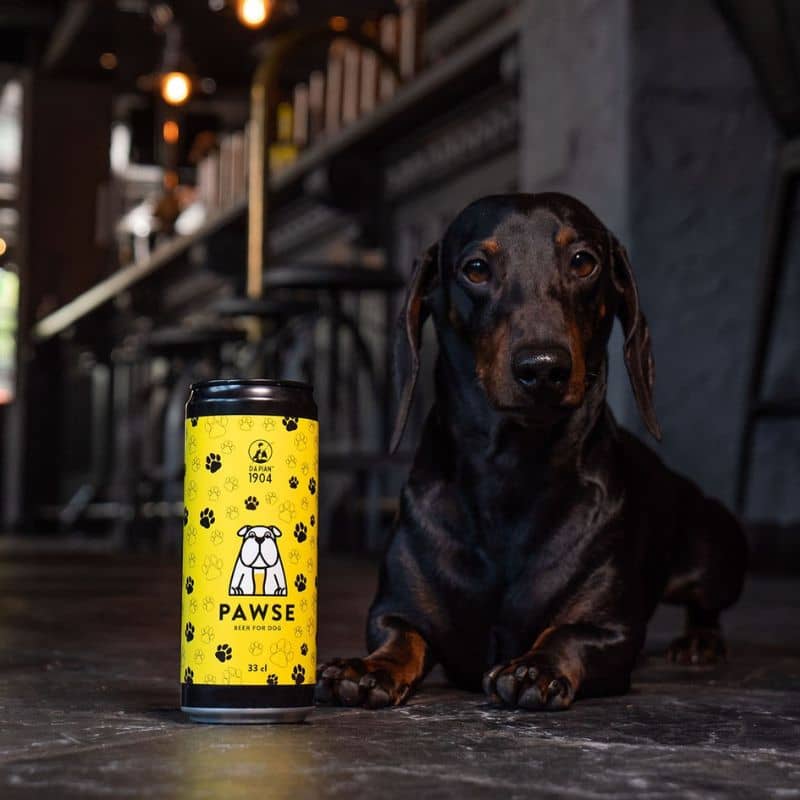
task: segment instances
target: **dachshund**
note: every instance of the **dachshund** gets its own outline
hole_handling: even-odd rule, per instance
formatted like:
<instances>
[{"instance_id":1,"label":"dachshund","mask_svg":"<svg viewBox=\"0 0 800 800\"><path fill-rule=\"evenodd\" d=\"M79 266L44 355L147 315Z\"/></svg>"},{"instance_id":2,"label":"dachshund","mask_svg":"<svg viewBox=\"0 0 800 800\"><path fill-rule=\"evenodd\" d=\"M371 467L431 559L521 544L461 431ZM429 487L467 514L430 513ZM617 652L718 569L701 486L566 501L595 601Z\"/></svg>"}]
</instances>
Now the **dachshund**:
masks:
<instances>
[{"instance_id":1,"label":"dachshund","mask_svg":"<svg viewBox=\"0 0 800 800\"><path fill-rule=\"evenodd\" d=\"M726 656L718 617L741 593L747 558L747 543L739 523L721 504L664 465L653 451L617 424L607 404L607 345L615 316L624 333L624 359L635 399L647 430L657 441L662 437L653 404L654 367L649 331L626 250L586 206L563 193L493 195L471 203L415 264L396 339L395 367L401 394L392 452L402 438L418 374L421 333L426 317L432 316L439 347L435 370L435 401L424 427L380 573L377 593L369 613L366 658L335 659L319 667L317 701L372 708L402 704L437 662L455 687L485 692L492 704L507 708L556 710L568 708L576 697L622 694L630 688L632 668L645 640L647 622L660 601L686 607L685 632L669 647L668 656L679 664L711 663Z\"/></svg>"}]
</instances>

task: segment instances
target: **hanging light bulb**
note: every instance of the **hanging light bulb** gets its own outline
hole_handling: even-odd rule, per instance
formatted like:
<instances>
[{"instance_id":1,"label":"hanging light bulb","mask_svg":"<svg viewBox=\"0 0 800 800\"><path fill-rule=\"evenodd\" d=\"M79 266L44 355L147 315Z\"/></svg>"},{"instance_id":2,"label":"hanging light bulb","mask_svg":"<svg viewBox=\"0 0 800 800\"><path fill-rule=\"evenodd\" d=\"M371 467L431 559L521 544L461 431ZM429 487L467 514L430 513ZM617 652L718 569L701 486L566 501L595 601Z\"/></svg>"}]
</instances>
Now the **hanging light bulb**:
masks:
<instances>
[{"instance_id":1,"label":"hanging light bulb","mask_svg":"<svg viewBox=\"0 0 800 800\"><path fill-rule=\"evenodd\" d=\"M262 27L267 21L272 12L273 0L236 0L236 13L239 20L243 25L252 29L256 29Z\"/></svg>"},{"instance_id":2,"label":"hanging light bulb","mask_svg":"<svg viewBox=\"0 0 800 800\"><path fill-rule=\"evenodd\" d=\"M166 103L174 106L178 106L183 104L190 98L192 87L191 79L186 73L179 71L172 71L164 74L161 78L160 88L162 97Z\"/></svg>"}]
</instances>

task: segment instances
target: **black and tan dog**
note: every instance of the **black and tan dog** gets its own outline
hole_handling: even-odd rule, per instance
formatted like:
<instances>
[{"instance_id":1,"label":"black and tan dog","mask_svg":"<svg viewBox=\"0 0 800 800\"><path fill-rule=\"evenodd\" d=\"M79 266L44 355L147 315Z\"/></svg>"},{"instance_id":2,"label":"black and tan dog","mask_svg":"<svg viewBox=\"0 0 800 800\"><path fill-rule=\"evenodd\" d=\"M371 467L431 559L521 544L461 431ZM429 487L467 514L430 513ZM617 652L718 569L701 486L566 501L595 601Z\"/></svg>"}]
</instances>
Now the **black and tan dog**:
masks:
<instances>
[{"instance_id":1,"label":"black and tan dog","mask_svg":"<svg viewBox=\"0 0 800 800\"><path fill-rule=\"evenodd\" d=\"M402 434L418 371L421 328L431 314L439 341L435 403L426 423L382 570L368 625L368 657L333 661L320 668L317 689L319 700L373 708L403 702L434 664L439 663L456 686L484 690L493 702L510 707L556 709L568 707L576 696L625 692L645 636L647 621L660 601L686 606L686 631L669 649L672 660L701 664L724 656L718 615L739 597L745 568L746 543L738 523L720 504L666 467L652 451L616 424L606 402L607 343L615 314L624 331L624 357L639 410L651 435L661 438L652 400L653 370L649 333L626 252L590 210L573 198L558 194L490 196L470 204L416 265L400 325L396 360L403 394L393 448Z\"/></svg>"}]
</instances>

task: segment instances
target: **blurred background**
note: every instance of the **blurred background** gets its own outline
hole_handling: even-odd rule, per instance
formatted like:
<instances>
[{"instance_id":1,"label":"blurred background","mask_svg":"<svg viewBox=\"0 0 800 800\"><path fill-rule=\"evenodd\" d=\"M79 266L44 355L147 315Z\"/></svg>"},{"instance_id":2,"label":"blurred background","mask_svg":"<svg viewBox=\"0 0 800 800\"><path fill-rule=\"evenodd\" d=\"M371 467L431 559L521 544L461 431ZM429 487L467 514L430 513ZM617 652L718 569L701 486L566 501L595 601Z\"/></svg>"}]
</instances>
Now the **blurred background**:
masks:
<instances>
[{"instance_id":1,"label":"blurred background","mask_svg":"<svg viewBox=\"0 0 800 800\"><path fill-rule=\"evenodd\" d=\"M314 381L321 422L321 545L332 552L369 553L381 550L431 393L430 373L436 345L429 331L423 355L427 373L402 450L395 458L385 454L395 405L390 376L391 332L415 254L439 237L447 222L468 202L489 192L567 191L586 201L629 248L652 333L657 367L656 404L664 432L660 455L740 513L748 525L756 567L800 570L800 370L800 237L794 191L800 152L800 8L789 0L461 0L353 0L340 4L310 0L0 0L0 531L0 542L71 542L112 549L174 550L180 535L183 407L190 382L214 376L295 377ZM611 341L610 403L621 422L642 433L621 361L619 332Z\"/></svg>"}]
</instances>

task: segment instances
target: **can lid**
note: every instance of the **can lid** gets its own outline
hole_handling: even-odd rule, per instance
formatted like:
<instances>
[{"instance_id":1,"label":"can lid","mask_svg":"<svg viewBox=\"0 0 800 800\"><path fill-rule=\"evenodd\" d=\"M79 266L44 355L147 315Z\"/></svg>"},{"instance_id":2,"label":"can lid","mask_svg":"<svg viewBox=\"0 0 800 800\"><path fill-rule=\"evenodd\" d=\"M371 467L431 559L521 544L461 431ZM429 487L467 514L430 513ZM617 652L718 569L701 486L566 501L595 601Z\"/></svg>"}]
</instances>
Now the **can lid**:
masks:
<instances>
[{"instance_id":1,"label":"can lid","mask_svg":"<svg viewBox=\"0 0 800 800\"><path fill-rule=\"evenodd\" d=\"M317 419L317 409L313 396L313 386L307 382L287 380L257 379L216 379L193 383L190 387L190 391L186 409L187 417L211 415L246 414L270 414Z\"/></svg>"},{"instance_id":2,"label":"can lid","mask_svg":"<svg viewBox=\"0 0 800 800\"><path fill-rule=\"evenodd\" d=\"M311 383L302 381L278 379L214 379L196 382L190 385L190 390L195 391L212 390L215 395L221 395L226 389L231 391L246 390L251 387L256 389L260 388L292 388L307 391L314 391Z\"/></svg>"}]
</instances>

